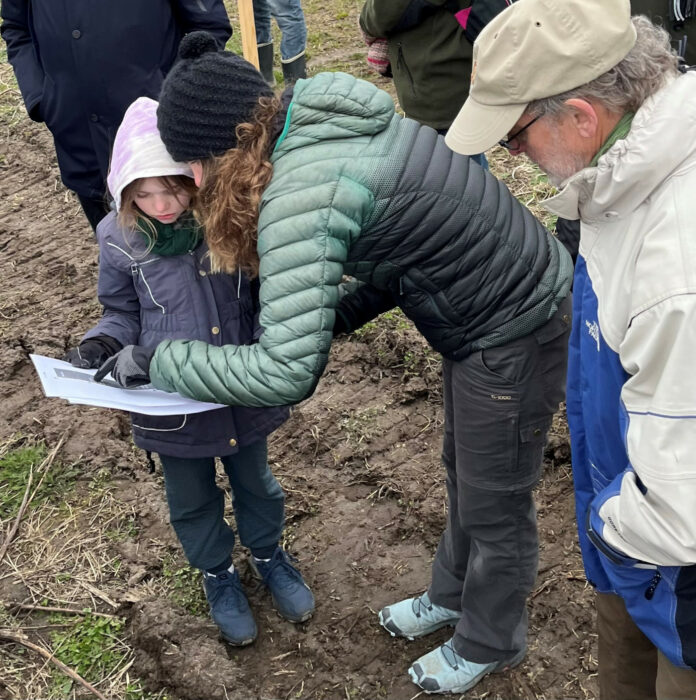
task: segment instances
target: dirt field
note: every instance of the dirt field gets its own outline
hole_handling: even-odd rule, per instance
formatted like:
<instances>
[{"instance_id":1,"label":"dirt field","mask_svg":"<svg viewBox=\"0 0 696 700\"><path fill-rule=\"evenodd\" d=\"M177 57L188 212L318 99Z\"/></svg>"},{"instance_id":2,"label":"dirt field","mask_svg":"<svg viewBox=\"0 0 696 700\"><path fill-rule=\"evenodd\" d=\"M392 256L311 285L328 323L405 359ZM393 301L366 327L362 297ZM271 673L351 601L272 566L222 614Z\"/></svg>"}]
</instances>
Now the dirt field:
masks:
<instances>
[{"instance_id":1,"label":"dirt field","mask_svg":"<svg viewBox=\"0 0 696 700\"><path fill-rule=\"evenodd\" d=\"M143 454L132 446L126 414L77 406L43 396L27 355L32 352L60 357L101 313L96 301L97 247L77 203L60 182L49 133L17 113L3 122L0 134L0 397L0 458L29 445L44 445L46 458L32 468L36 484L41 473L50 474L55 491L29 504L0 569L0 698L95 697L38 653L1 637L14 634L52 652L109 698L190 700L261 699L411 699L419 696L405 672L411 661L448 638L448 630L414 642L392 639L377 623L376 611L383 605L422 591L429 581L430 562L445 521L444 479L439 460L442 420L439 359L399 314L387 315L349 339L335 343L329 367L314 396L297 407L289 420L271 439L271 462L287 493L286 547L295 555L317 599L317 612L311 621L296 627L275 615L268 594L256 589L241 548L234 553L260 627L258 642L242 651L225 646L207 617L197 574L187 568L168 523L160 473L149 474ZM584 581L575 535L567 431L560 413L550 436L543 477L537 491L541 545L539 577L530 601L529 653L524 663L509 673L487 678L465 697L544 700L595 697L596 644L592 630L591 593ZM360 50L357 40L339 49L332 33L336 19L307 4L314 32L312 68L341 66ZM108 630L105 643L84 655L114 655L114 664L82 663L74 630L85 621ZM353 28L357 4L349 3L342 21ZM4 532L8 533L16 514L2 511ZM101 613L97 616L36 609L53 608ZM527 191L532 185L523 177L516 189Z\"/></svg>"}]
</instances>

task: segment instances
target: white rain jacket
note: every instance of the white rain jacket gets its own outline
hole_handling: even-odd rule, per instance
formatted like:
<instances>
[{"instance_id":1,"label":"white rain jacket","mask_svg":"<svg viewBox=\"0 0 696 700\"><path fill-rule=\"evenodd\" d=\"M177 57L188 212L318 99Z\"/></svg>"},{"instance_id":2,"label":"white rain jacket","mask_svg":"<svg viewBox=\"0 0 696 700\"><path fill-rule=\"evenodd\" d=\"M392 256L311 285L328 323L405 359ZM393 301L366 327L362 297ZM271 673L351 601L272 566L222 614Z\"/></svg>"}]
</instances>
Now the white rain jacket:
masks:
<instances>
[{"instance_id":1,"label":"white rain jacket","mask_svg":"<svg viewBox=\"0 0 696 700\"><path fill-rule=\"evenodd\" d=\"M550 210L566 218L581 218L581 236L574 291L574 316L570 350L567 401L581 547L588 577L600 591L620 593L637 624L675 664L696 668L696 379L696 72L674 78L640 108L625 139L617 141L594 167L583 170L568 180L562 192L545 203Z\"/></svg>"}]
</instances>

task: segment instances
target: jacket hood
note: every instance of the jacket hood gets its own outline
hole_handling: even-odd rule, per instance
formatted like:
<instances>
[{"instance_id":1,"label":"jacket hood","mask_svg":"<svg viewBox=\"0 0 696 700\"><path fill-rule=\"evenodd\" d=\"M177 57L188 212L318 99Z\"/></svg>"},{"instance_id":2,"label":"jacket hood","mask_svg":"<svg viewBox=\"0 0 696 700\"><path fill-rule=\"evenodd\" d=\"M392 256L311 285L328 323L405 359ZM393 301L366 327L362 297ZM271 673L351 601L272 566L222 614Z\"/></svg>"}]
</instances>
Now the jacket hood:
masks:
<instances>
[{"instance_id":1,"label":"jacket hood","mask_svg":"<svg viewBox=\"0 0 696 700\"><path fill-rule=\"evenodd\" d=\"M161 139L157 126L157 101L141 96L128 107L115 138L112 154L110 170L107 180L109 190L115 201L116 209L120 210L122 193L125 187L136 179L142 178L181 175L193 178L192 170L188 164L174 161L167 151Z\"/></svg>"},{"instance_id":2,"label":"jacket hood","mask_svg":"<svg viewBox=\"0 0 696 700\"><path fill-rule=\"evenodd\" d=\"M596 167L586 168L569 178L560 193L544 202L544 206L552 212L569 219L581 218L588 222L604 218L605 214L622 217L631 213L671 175L678 171L685 161L692 159L696 151L696 73L690 72L668 80L664 87L645 101L634 117L630 131L626 138L618 140L599 160Z\"/></svg>"},{"instance_id":3,"label":"jacket hood","mask_svg":"<svg viewBox=\"0 0 696 700\"><path fill-rule=\"evenodd\" d=\"M386 128L395 112L393 100L388 94L367 81L361 80L347 74L326 72L318 74L310 79L297 81L284 130L278 140L274 153L280 153L319 141L364 135L370 136L378 133Z\"/></svg>"}]
</instances>

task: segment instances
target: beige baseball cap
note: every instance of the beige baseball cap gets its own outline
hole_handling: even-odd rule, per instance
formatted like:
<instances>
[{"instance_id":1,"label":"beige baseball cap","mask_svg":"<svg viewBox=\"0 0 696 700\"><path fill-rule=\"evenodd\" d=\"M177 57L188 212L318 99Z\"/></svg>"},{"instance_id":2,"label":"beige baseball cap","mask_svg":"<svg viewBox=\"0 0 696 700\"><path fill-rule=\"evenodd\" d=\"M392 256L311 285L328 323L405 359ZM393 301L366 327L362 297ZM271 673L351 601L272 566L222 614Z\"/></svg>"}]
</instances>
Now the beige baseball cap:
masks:
<instances>
[{"instance_id":1,"label":"beige baseball cap","mask_svg":"<svg viewBox=\"0 0 696 700\"><path fill-rule=\"evenodd\" d=\"M631 20L630 0L518 0L498 15L485 27L474 44L470 93L444 139L453 151L468 155L484 152L508 134L530 102L562 93L585 84L606 72L620 62L636 43L636 33Z\"/></svg>"}]
</instances>

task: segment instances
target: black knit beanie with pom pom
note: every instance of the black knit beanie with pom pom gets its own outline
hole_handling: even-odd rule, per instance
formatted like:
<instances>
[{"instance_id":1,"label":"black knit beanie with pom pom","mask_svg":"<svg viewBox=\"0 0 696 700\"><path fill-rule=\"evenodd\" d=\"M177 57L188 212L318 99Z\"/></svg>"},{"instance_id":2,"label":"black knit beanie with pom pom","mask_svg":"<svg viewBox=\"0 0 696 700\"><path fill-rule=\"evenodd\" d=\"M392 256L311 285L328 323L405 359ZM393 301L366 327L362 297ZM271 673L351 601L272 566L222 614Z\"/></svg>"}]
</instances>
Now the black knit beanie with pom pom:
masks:
<instances>
[{"instance_id":1,"label":"black knit beanie with pom pom","mask_svg":"<svg viewBox=\"0 0 696 700\"><path fill-rule=\"evenodd\" d=\"M272 96L273 92L253 65L234 53L218 50L214 37L207 32L197 31L186 35L180 43L179 58L166 77L161 90L157 112L158 128L167 150L176 161L187 162L205 159L213 155L220 155L237 145L235 130L238 124L249 121L261 96Z\"/></svg>"}]
</instances>

